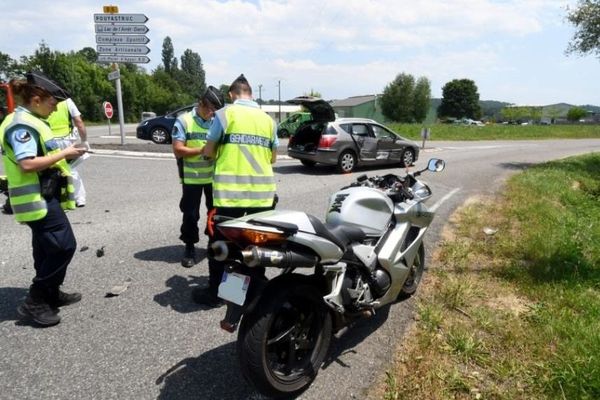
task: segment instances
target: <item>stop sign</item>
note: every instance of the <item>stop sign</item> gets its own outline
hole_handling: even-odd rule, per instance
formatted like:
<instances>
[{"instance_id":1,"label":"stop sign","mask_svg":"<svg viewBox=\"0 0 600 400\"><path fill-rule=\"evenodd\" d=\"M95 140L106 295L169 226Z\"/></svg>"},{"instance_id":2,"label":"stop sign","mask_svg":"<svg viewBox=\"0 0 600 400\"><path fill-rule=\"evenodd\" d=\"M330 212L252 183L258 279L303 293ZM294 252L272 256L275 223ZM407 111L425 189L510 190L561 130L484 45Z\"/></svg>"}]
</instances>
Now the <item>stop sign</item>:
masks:
<instances>
[{"instance_id":1,"label":"stop sign","mask_svg":"<svg viewBox=\"0 0 600 400\"><path fill-rule=\"evenodd\" d=\"M111 103L107 101L103 102L103 108L105 115L108 119L111 119L113 115L113 108Z\"/></svg>"}]
</instances>

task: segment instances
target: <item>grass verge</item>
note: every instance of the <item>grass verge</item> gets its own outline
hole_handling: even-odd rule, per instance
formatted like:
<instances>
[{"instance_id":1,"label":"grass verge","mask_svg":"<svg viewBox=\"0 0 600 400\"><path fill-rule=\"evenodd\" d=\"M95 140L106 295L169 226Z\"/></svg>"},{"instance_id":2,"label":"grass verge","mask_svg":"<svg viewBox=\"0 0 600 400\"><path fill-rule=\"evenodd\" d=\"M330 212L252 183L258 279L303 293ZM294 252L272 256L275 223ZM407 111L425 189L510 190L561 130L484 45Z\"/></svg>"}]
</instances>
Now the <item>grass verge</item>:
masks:
<instances>
[{"instance_id":1,"label":"grass verge","mask_svg":"<svg viewBox=\"0 0 600 400\"><path fill-rule=\"evenodd\" d=\"M434 124L429 126L431 134L430 140L523 140L556 139L600 138L600 125L525 125L527 126L514 125L492 124L484 126L470 126L446 124ZM423 127L421 124L399 124L391 123L389 127L404 137L417 141L421 140L420 132Z\"/></svg>"},{"instance_id":2,"label":"grass verge","mask_svg":"<svg viewBox=\"0 0 600 400\"><path fill-rule=\"evenodd\" d=\"M435 256L417 299L417 322L397 352L395 365L386 375L377 396L386 400L409 399L600 399L600 152L536 166L510 179L502 195L494 199L479 199L466 205L453 216L444 235L444 241Z\"/></svg>"}]
</instances>

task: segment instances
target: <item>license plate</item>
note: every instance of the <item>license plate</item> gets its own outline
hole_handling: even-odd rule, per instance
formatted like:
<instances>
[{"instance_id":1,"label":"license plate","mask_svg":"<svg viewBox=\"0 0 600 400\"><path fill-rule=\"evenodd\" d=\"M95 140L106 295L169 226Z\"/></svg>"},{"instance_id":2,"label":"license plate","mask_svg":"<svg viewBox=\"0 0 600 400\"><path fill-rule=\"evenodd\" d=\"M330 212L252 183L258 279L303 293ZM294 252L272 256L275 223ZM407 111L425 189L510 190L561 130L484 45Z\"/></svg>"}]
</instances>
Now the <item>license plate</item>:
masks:
<instances>
[{"instance_id":1,"label":"license plate","mask_svg":"<svg viewBox=\"0 0 600 400\"><path fill-rule=\"evenodd\" d=\"M250 277L242 274L234 273L224 272L221 282L218 289L218 295L220 298L242 306L245 300L250 281Z\"/></svg>"}]
</instances>

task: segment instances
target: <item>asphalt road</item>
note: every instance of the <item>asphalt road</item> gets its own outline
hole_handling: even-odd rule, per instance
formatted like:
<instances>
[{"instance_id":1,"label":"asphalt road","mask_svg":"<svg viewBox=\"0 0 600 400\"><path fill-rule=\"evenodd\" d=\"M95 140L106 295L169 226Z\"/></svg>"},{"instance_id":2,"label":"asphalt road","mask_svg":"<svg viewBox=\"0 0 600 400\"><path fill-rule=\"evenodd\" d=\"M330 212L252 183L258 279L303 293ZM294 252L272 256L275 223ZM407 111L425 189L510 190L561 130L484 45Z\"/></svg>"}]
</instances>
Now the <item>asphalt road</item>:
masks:
<instances>
[{"instance_id":1,"label":"asphalt road","mask_svg":"<svg viewBox=\"0 0 600 400\"><path fill-rule=\"evenodd\" d=\"M29 228L15 224L11 216L0 214L0 382L0 398L5 399L223 399L261 399L244 381L239 372L235 352L235 336L220 330L218 323L225 309L201 310L188 299L192 288L207 282L207 259L189 270L178 265L184 246L177 240L181 215L178 208L180 192L174 160L167 157L142 157L96 153L83 164L82 171L88 193L88 206L68 213L78 241L78 250L66 276L65 289L82 291L83 301L60 311L63 321L55 327L40 329L18 319L16 308L25 296L33 273ZM538 162L591 151L600 151L600 140L567 140L563 141L477 142L431 142L416 166L423 168L428 158L436 156L446 160L448 168L440 174L423 175L435 193L429 205L439 204L438 215L427 237L427 248L432 249L449 214L469 196L496 193L507 176ZM413 321L413 300L407 300L382 310L373 318L362 321L335 339L329 355L315 382L300 398L305 399L337 399L364 398L369 387L383 374L391 359L395 345L403 340L406 329ZM399 169L361 169L350 175L336 175L331 168L304 169L298 161L282 159L276 165L276 177L281 209L299 209L323 218L331 194L363 173L382 174ZM113 287L130 280L129 288L118 297L106 298L105 294ZM98 258L96 250L104 248L104 255Z\"/></svg>"}]
</instances>

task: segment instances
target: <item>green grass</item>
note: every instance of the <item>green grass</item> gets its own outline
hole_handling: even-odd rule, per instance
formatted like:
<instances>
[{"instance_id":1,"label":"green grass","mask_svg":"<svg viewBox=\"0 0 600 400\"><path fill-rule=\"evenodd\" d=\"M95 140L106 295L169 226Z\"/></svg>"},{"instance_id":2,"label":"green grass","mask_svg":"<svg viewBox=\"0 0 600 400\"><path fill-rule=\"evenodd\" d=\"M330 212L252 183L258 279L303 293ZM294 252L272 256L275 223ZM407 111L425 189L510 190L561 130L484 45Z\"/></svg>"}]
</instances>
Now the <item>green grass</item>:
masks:
<instances>
[{"instance_id":1,"label":"green grass","mask_svg":"<svg viewBox=\"0 0 600 400\"><path fill-rule=\"evenodd\" d=\"M553 139L596 138L600 138L600 125L525 125L527 126L513 125L491 124L482 127L446 124L435 124L426 126L430 128L431 136L429 140L518 140ZM391 123L389 127L403 136L416 141L421 141L420 132L424 125L418 124L397 124Z\"/></svg>"},{"instance_id":2,"label":"green grass","mask_svg":"<svg viewBox=\"0 0 600 400\"><path fill-rule=\"evenodd\" d=\"M395 366L396 376L387 378L386 398L443 399L447 398L550 399L600 399L600 152L535 166L509 180L501 197L491 202L479 202L461 210L453 224L453 239L443 243L419 294L417 327L402 355L403 363ZM485 235L481 230L490 225L498 230L495 235Z\"/></svg>"}]
</instances>

